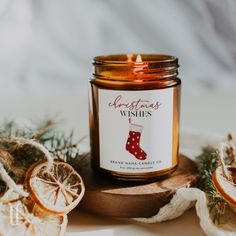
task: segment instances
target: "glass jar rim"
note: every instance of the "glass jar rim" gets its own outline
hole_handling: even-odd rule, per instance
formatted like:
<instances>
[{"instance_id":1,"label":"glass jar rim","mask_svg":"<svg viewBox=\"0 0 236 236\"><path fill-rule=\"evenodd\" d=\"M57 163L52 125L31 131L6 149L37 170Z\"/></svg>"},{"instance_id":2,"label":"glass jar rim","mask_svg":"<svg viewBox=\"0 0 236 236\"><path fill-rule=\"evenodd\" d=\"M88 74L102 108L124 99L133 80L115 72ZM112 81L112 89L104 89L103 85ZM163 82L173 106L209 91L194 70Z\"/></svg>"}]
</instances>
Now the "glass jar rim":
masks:
<instances>
[{"instance_id":1,"label":"glass jar rim","mask_svg":"<svg viewBox=\"0 0 236 236\"><path fill-rule=\"evenodd\" d=\"M124 66L125 65L134 66L138 66L141 64L155 64L157 67L163 65L175 66L178 67L178 58L174 56L163 54L114 54L112 55L105 55L97 56L93 58L93 65L116 65L116 66L120 65Z\"/></svg>"},{"instance_id":2,"label":"glass jar rim","mask_svg":"<svg viewBox=\"0 0 236 236\"><path fill-rule=\"evenodd\" d=\"M168 79L172 78L177 77L178 73L178 58L173 56L160 54L116 54L110 55L98 56L94 58L93 64L94 68L93 75L97 78L105 80L133 81L134 79L138 81L147 80Z\"/></svg>"}]
</instances>

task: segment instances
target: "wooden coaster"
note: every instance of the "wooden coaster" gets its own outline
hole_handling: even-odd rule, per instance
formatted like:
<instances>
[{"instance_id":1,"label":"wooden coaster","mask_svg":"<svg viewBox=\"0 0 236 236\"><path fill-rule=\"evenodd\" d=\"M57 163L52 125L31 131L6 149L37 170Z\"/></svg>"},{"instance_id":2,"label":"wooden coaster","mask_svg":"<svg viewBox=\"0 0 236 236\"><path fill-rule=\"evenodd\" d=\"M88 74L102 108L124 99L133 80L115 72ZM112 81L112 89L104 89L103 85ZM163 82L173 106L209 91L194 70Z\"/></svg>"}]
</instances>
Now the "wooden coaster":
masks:
<instances>
[{"instance_id":1,"label":"wooden coaster","mask_svg":"<svg viewBox=\"0 0 236 236\"><path fill-rule=\"evenodd\" d=\"M182 155L180 155L180 163L178 169L169 177L163 180L150 183L137 183L116 181L109 178L100 176L94 173L89 164L84 168L81 175L85 183L86 192L80 204L80 208L88 212L105 216L124 218L146 217L150 217L158 213L159 209L170 201L177 189L188 185L193 186L197 182L198 173L196 165L193 161Z\"/></svg>"}]
</instances>

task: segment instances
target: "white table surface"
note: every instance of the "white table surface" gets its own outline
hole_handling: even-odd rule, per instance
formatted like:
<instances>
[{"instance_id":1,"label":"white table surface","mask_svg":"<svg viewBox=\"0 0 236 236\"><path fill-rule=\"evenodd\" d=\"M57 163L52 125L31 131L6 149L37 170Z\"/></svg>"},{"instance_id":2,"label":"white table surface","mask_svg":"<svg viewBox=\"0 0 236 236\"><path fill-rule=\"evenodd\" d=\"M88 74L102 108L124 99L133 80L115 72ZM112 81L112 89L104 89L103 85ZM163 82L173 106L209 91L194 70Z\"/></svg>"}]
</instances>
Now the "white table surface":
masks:
<instances>
[{"instance_id":1,"label":"white table surface","mask_svg":"<svg viewBox=\"0 0 236 236\"><path fill-rule=\"evenodd\" d=\"M135 222L131 220L124 220L107 218L99 216L92 215L76 210L69 215L69 226L67 232L67 236L85 235L119 236L134 235L138 236L140 235L147 236L152 235L173 236L187 235L196 236L203 236L204 234L199 225L199 220L195 213L195 209L191 209L178 219L163 223L147 225ZM74 128L76 136L81 137L88 134L88 119L87 96L62 96L60 97L52 97L36 98L22 97L0 98L0 120L7 117L30 118L41 117L47 114L59 114L65 120L64 125L64 129L68 129ZM184 94L182 98L181 130L193 130L198 132L224 135L229 131L236 133L236 94L220 93L211 93L207 94L196 95Z\"/></svg>"}]
</instances>

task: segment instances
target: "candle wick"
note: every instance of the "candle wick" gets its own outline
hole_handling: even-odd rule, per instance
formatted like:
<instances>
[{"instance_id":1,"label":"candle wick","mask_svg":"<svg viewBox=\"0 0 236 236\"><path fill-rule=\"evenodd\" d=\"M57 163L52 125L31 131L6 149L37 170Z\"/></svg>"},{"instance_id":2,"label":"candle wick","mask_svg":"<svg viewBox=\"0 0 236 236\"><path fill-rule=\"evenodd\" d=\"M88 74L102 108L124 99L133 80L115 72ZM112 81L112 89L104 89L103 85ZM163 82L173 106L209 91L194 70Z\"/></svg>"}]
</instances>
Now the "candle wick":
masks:
<instances>
[{"instance_id":1,"label":"candle wick","mask_svg":"<svg viewBox=\"0 0 236 236\"><path fill-rule=\"evenodd\" d=\"M127 57L127 62L132 62L132 57L133 55L132 54L128 54Z\"/></svg>"}]
</instances>

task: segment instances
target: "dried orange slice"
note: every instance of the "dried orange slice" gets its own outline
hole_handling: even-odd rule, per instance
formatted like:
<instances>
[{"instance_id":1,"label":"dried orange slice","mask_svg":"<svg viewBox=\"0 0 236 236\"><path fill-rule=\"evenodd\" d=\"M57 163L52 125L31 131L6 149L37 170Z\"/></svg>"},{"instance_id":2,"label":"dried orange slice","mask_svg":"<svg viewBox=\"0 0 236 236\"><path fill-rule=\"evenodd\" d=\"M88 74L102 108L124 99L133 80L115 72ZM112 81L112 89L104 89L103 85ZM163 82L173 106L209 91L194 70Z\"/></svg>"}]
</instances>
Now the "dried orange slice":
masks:
<instances>
[{"instance_id":1,"label":"dried orange slice","mask_svg":"<svg viewBox=\"0 0 236 236\"><path fill-rule=\"evenodd\" d=\"M24 198L20 197L18 193L13 190L8 190L3 196L0 201L0 235L5 236L15 236L19 235L32 236L48 236L52 235L57 236L61 236L65 234L67 223L67 215L60 216L50 215L40 215L35 211L30 212L24 202Z\"/></svg>"},{"instance_id":2,"label":"dried orange slice","mask_svg":"<svg viewBox=\"0 0 236 236\"><path fill-rule=\"evenodd\" d=\"M232 177L231 180L228 180L224 175L223 171L222 166L219 166L214 172L212 178L212 180L216 188L219 193L232 207L236 208L236 168L231 166L225 166L226 169L230 176Z\"/></svg>"},{"instance_id":3,"label":"dried orange slice","mask_svg":"<svg viewBox=\"0 0 236 236\"><path fill-rule=\"evenodd\" d=\"M80 201L84 195L85 189L82 179L78 173L73 169L73 167L66 163L57 161L54 161L51 167L48 169L48 162L40 162L33 165L29 170L26 175L26 186L31 197L33 201L37 204L39 208L49 213L62 215L67 213L73 209Z\"/></svg>"}]
</instances>

